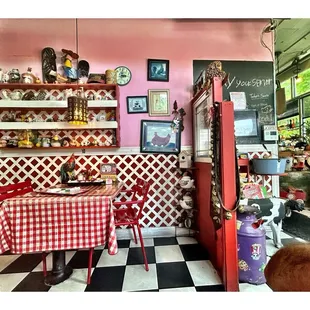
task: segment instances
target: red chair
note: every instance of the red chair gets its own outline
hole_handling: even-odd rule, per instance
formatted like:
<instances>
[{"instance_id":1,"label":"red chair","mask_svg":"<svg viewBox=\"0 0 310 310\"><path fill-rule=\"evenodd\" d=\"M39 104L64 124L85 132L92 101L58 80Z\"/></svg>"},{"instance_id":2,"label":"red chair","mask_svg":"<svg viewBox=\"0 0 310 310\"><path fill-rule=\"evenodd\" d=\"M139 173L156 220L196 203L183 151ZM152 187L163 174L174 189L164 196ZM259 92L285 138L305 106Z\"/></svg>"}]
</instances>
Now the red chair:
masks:
<instances>
[{"instance_id":1,"label":"red chair","mask_svg":"<svg viewBox=\"0 0 310 310\"><path fill-rule=\"evenodd\" d=\"M26 194L33 191L31 180L26 181L14 184L12 184L4 186L0 186L0 202L6 199L12 198L18 196ZM46 259L47 253L43 252L42 254L43 272L44 276L48 275L47 274L46 267Z\"/></svg>"},{"instance_id":2,"label":"red chair","mask_svg":"<svg viewBox=\"0 0 310 310\"><path fill-rule=\"evenodd\" d=\"M144 205L147 202L148 198L147 198L150 186L150 184L143 180L138 178L135 185L129 190L123 190L121 193L128 195L132 195L130 199L125 201L121 201L113 202L114 209L115 223L116 226L131 226L133 230L134 238L136 245L137 241L136 235L135 228L136 225L138 231L140 242L146 270L147 272L149 269L146 254L139 221L141 218Z\"/></svg>"}]
</instances>

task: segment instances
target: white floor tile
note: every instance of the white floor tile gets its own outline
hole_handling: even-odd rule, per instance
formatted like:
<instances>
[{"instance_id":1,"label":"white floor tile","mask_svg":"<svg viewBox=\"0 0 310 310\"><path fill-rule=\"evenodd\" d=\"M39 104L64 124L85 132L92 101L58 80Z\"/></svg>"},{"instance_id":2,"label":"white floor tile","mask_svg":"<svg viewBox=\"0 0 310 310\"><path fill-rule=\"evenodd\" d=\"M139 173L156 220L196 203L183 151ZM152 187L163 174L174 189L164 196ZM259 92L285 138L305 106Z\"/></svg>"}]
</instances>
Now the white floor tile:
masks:
<instances>
[{"instance_id":1,"label":"white floor tile","mask_svg":"<svg viewBox=\"0 0 310 310\"><path fill-rule=\"evenodd\" d=\"M24 273L20 273L4 274L0 274L0 292L10 292L25 278L28 274L28 272Z\"/></svg>"},{"instance_id":2,"label":"white floor tile","mask_svg":"<svg viewBox=\"0 0 310 310\"><path fill-rule=\"evenodd\" d=\"M296 237L296 240L300 242L306 243L309 242L305 240L300 238Z\"/></svg>"},{"instance_id":3,"label":"white floor tile","mask_svg":"<svg viewBox=\"0 0 310 310\"><path fill-rule=\"evenodd\" d=\"M155 247L156 262L159 263L173 262L184 261L184 258L179 246L180 245L171 245L169 246L155 246L154 249Z\"/></svg>"},{"instance_id":4,"label":"white floor tile","mask_svg":"<svg viewBox=\"0 0 310 310\"><path fill-rule=\"evenodd\" d=\"M149 264L149 271L145 271L144 265L130 265L126 266L124 279L122 291L136 291L145 290L158 289L157 275L156 264Z\"/></svg>"},{"instance_id":5,"label":"white floor tile","mask_svg":"<svg viewBox=\"0 0 310 310\"><path fill-rule=\"evenodd\" d=\"M160 289L159 292L196 292L196 291L195 287L182 287L178 288L174 288L164 289Z\"/></svg>"},{"instance_id":6,"label":"white floor tile","mask_svg":"<svg viewBox=\"0 0 310 310\"><path fill-rule=\"evenodd\" d=\"M0 273L3 270L19 257L21 255L0 255Z\"/></svg>"},{"instance_id":7,"label":"white floor tile","mask_svg":"<svg viewBox=\"0 0 310 310\"><path fill-rule=\"evenodd\" d=\"M114 255L111 255L109 254L107 249L106 249L103 251L97 264L96 267L118 266L122 266L126 265L129 248L120 248L119 250L118 248L118 253Z\"/></svg>"},{"instance_id":8,"label":"white floor tile","mask_svg":"<svg viewBox=\"0 0 310 310\"><path fill-rule=\"evenodd\" d=\"M186 263L192 278L195 285L196 286L209 285L213 285L222 284L222 282L212 264L209 260L205 260L201 261L187 261Z\"/></svg>"},{"instance_id":9,"label":"white floor tile","mask_svg":"<svg viewBox=\"0 0 310 310\"><path fill-rule=\"evenodd\" d=\"M49 291L50 292L84 292L85 289L87 285L87 276L88 270L87 268L85 269L74 269L72 274L69 279L57 285L51 287ZM92 273L94 269L93 267L92 271Z\"/></svg>"},{"instance_id":10,"label":"white floor tile","mask_svg":"<svg viewBox=\"0 0 310 310\"><path fill-rule=\"evenodd\" d=\"M278 248L276 248L273 242L273 240L266 240L266 251L268 256L271 256L275 254L278 250Z\"/></svg>"},{"instance_id":11,"label":"white floor tile","mask_svg":"<svg viewBox=\"0 0 310 310\"><path fill-rule=\"evenodd\" d=\"M150 246L154 246L154 239L152 238L146 238L148 239L143 239L144 243L144 245L145 247ZM137 239L137 245L132 239L130 242L130 248L141 247L140 241L138 237Z\"/></svg>"},{"instance_id":12,"label":"white floor tile","mask_svg":"<svg viewBox=\"0 0 310 310\"><path fill-rule=\"evenodd\" d=\"M273 292L269 287L267 284L255 285L254 285L247 283L243 283L239 284L239 291L242 292Z\"/></svg>"},{"instance_id":13,"label":"white floor tile","mask_svg":"<svg viewBox=\"0 0 310 310\"><path fill-rule=\"evenodd\" d=\"M187 244L196 244L198 243L196 239L192 237L176 237L176 238L178 242L178 244L182 245Z\"/></svg>"},{"instance_id":14,"label":"white floor tile","mask_svg":"<svg viewBox=\"0 0 310 310\"><path fill-rule=\"evenodd\" d=\"M47 271L51 271L52 269L52 252L51 254L50 252L46 258ZM69 262L76 252L77 251L66 251L65 254L65 259L67 265ZM43 265L42 260L35 268L33 271L43 271Z\"/></svg>"}]
</instances>

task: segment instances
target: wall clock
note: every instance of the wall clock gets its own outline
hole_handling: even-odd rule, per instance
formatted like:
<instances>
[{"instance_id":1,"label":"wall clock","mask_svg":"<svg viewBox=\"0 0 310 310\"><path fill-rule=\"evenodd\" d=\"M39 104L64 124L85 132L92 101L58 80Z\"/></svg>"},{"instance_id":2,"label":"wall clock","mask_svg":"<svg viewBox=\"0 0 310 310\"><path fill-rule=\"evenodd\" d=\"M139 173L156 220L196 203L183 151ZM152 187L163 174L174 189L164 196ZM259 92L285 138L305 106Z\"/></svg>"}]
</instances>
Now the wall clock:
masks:
<instances>
[{"instance_id":1,"label":"wall clock","mask_svg":"<svg viewBox=\"0 0 310 310\"><path fill-rule=\"evenodd\" d=\"M121 86L123 86L127 85L130 81L132 77L132 74L130 70L125 66L120 66L115 69L117 78L117 84Z\"/></svg>"}]
</instances>

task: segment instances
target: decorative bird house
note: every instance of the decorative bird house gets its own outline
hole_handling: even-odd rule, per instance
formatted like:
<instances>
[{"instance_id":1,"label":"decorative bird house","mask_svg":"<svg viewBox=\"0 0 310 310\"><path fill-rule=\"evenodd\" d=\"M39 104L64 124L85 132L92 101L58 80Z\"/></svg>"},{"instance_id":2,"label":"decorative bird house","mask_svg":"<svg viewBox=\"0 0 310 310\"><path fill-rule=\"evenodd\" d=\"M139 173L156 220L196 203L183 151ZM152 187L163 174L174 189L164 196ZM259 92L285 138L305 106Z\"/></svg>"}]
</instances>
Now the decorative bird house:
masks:
<instances>
[{"instance_id":1,"label":"decorative bird house","mask_svg":"<svg viewBox=\"0 0 310 310\"><path fill-rule=\"evenodd\" d=\"M182 168L187 169L185 168L190 168L192 164L191 155L190 153L186 151L183 151L179 153L179 167Z\"/></svg>"}]
</instances>

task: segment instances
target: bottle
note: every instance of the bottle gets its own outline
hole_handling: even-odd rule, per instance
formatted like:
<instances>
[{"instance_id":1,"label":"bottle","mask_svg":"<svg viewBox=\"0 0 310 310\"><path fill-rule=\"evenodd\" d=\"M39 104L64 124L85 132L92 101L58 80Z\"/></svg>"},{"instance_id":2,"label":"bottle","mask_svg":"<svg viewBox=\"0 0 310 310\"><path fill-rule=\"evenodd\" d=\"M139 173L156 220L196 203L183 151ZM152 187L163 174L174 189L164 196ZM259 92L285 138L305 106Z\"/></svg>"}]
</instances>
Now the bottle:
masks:
<instances>
[{"instance_id":1,"label":"bottle","mask_svg":"<svg viewBox=\"0 0 310 310\"><path fill-rule=\"evenodd\" d=\"M292 120L290 120L289 123L289 127L291 130L292 126Z\"/></svg>"},{"instance_id":2,"label":"bottle","mask_svg":"<svg viewBox=\"0 0 310 310\"><path fill-rule=\"evenodd\" d=\"M291 127L292 126L291 128L295 128L294 118L292 121Z\"/></svg>"}]
</instances>

